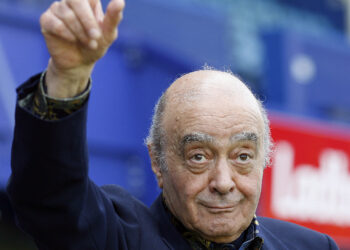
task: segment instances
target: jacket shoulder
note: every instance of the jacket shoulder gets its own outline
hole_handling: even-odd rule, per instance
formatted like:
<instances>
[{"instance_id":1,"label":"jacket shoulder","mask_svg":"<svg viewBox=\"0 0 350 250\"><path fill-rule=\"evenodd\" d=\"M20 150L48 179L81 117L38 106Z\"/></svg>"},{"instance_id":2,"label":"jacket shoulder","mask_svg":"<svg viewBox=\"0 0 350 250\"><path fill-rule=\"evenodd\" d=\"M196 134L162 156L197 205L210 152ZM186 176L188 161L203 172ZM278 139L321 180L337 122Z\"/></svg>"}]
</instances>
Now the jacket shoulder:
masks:
<instances>
[{"instance_id":1,"label":"jacket shoulder","mask_svg":"<svg viewBox=\"0 0 350 250\"><path fill-rule=\"evenodd\" d=\"M275 219L263 217L258 217L260 235L264 240L264 244L267 249L339 249L334 241L334 240L327 235L310 229L293 223Z\"/></svg>"},{"instance_id":2,"label":"jacket shoulder","mask_svg":"<svg viewBox=\"0 0 350 250\"><path fill-rule=\"evenodd\" d=\"M101 190L105 195L112 203L114 207L116 213L123 218L123 217L127 217L136 219L140 219L140 216L144 220L150 220L150 221L154 220L151 215L150 210L146 205L136 198L123 188L119 186L110 184L111 185L105 185L101 187Z\"/></svg>"}]
</instances>

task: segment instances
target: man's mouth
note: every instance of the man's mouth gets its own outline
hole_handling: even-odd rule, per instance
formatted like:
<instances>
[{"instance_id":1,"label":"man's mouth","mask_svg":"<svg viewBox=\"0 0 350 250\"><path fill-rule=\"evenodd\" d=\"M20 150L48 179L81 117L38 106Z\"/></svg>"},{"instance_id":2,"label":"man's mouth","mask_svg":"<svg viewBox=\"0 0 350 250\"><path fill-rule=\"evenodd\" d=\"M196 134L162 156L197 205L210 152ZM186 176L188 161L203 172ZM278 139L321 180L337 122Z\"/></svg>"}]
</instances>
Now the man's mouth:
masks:
<instances>
[{"instance_id":1,"label":"man's mouth","mask_svg":"<svg viewBox=\"0 0 350 250\"><path fill-rule=\"evenodd\" d=\"M235 205L234 204L230 205L216 205L206 204L202 203L201 205L206 208L209 212L214 213L228 213L233 211L235 207Z\"/></svg>"}]
</instances>

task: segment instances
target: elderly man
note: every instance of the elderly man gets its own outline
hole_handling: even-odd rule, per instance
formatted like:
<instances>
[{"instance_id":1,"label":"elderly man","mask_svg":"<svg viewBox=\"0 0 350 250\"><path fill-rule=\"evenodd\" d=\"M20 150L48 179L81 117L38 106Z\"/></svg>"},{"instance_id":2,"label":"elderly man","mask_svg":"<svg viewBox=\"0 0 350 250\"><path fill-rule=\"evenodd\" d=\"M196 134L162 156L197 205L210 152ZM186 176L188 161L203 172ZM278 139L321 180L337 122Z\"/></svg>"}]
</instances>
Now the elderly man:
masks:
<instances>
[{"instance_id":1,"label":"elderly man","mask_svg":"<svg viewBox=\"0 0 350 250\"><path fill-rule=\"evenodd\" d=\"M64 0L54 3L41 17L41 26L51 57L46 72L33 77L18 89L19 100L16 112L16 125L13 145L12 174L8 189L20 226L32 236L40 249L292 249L338 249L330 237L293 224L265 218L257 218L255 214L260 194L264 167L268 161L271 144L268 121L262 105L239 79L228 73L211 70L201 70L184 75L172 84L158 102L147 141L152 167L162 193L149 209L121 188L113 185L98 188L87 176L86 127L87 98L90 90L89 78L96 61L102 57L117 36L117 27L121 19L124 3L120 0L111 0L105 15L98 0Z\"/></svg>"}]
</instances>

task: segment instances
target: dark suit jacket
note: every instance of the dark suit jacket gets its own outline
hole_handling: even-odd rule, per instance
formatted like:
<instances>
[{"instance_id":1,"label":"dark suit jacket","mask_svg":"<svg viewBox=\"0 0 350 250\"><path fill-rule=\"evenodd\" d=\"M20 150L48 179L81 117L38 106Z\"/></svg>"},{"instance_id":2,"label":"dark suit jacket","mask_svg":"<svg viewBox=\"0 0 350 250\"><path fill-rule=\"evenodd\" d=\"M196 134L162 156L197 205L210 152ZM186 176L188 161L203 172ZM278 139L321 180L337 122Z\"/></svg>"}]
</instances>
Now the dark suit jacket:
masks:
<instances>
[{"instance_id":1,"label":"dark suit jacket","mask_svg":"<svg viewBox=\"0 0 350 250\"><path fill-rule=\"evenodd\" d=\"M87 105L73 114L58 121L44 121L35 117L29 112L17 106L16 121L12 155L12 174L8 187L8 192L17 216L19 225L35 239L40 249L81 249L85 250L92 249L189 249L189 245L172 224L160 198L149 208L133 197L123 189L114 185L98 187L88 178L88 165L86 141L86 121ZM337 249L333 240L326 235L289 223L266 218L258 218L260 225L260 235L264 240L263 249ZM38 81L38 77L34 77L17 90L20 99L33 91Z\"/></svg>"}]
</instances>

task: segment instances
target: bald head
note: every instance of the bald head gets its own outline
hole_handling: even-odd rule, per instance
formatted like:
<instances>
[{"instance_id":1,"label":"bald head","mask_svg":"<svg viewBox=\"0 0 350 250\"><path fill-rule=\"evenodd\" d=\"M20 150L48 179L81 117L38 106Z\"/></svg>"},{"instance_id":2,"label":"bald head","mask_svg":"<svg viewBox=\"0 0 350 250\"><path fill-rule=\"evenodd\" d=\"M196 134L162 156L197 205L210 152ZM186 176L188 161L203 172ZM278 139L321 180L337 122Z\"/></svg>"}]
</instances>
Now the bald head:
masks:
<instances>
[{"instance_id":1,"label":"bald head","mask_svg":"<svg viewBox=\"0 0 350 250\"><path fill-rule=\"evenodd\" d=\"M247 86L239 79L231 73L214 70L199 70L184 75L173 82L159 100L156 106L152 124L149 135L147 139L147 144L153 148L160 165L166 168L163 148L164 149L166 143L165 139L167 134L174 134L176 125L181 123L183 118L191 118L191 114L197 110L204 110L204 115L213 113L223 117L230 115L230 113L236 113L249 112L255 115L262 125L264 146L265 150L266 161L267 161L271 145L269 126L265 111L260 103L254 96ZM230 123L224 125L230 127ZM194 115L192 119L197 119ZM222 119L221 123L226 121Z\"/></svg>"},{"instance_id":2,"label":"bald head","mask_svg":"<svg viewBox=\"0 0 350 250\"><path fill-rule=\"evenodd\" d=\"M182 76L176 80L171 84L167 90L167 92L170 92L183 89L187 90L190 89L198 89L217 88L238 89L245 89L249 91L243 82L231 73L214 70L199 70L197 71L191 72Z\"/></svg>"},{"instance_id":3,"label":"bald head","mask_svg":"<svg viewBox=\"0 0 350 250\"><path fill-rule=\"evenodd\" d=\"M242 106L246 106L256 110L256 112L260 112L259 104L253 94L243 82L231 73L214 70L198 70L200 71L195 71L182 76L172 83L165 93L166 99L167 107L171 107L168 111L173 110L173 107L176 106L196 102L206 102L209 98L213 98L217 99L217 104L222 103L224 106L234 102L239 102Z\"/></svg>"}]
</instances>

